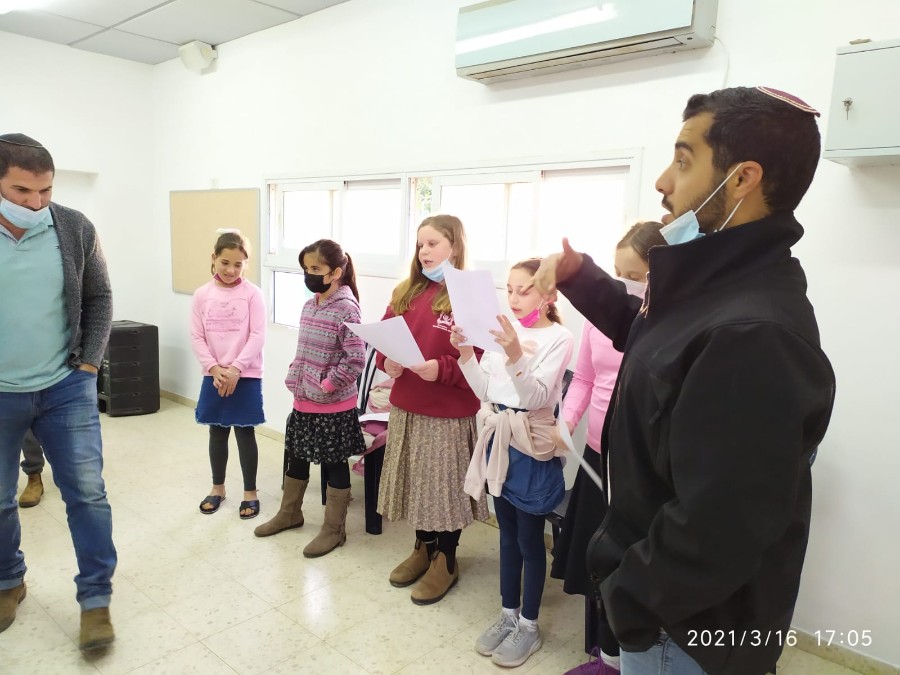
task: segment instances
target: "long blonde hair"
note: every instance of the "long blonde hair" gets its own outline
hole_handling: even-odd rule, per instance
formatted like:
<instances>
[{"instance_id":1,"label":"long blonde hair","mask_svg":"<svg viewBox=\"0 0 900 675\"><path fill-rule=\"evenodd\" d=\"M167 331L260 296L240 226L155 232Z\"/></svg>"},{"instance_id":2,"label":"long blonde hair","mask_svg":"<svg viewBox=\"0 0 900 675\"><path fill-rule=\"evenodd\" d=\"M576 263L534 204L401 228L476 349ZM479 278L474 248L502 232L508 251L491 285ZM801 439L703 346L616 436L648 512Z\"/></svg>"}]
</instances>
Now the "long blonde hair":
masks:
<instances>
[{"instance_id":1,"label":"long blonde hair","mask_svg":"<svg viewBox=\"0 0 900 675\"><path fill-rule=\"evenodd\" d=\"M418 256L420 248L417 243L410 266L410 275L396 286L392 295L390 305L394 314L399 316L408 310L413 299L423 292L431 281L423 273L421 263ZM466 240L464 227L459 218L451 215L434 215L424 219L417 229L417 234L423 227L430 226L449 240L452 246L451 256L457 269L466 269ZM448 292L445 284L435 296L431 306L433 311L437 314L452 312Z\"/></svg>"}]
</instances>

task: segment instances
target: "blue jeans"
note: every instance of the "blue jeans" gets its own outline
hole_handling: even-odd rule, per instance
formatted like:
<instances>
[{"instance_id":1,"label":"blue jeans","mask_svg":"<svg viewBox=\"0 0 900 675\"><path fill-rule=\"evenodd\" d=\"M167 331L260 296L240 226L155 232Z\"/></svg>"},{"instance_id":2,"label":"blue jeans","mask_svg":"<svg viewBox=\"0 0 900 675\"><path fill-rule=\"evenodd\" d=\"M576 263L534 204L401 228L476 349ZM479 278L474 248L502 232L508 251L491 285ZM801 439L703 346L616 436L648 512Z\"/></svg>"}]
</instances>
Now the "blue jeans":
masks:
<instances>
[{"instance_id":1,"label":"blue jeans","mask_svg":"<svg viewBox=\"0 0 900 675\"><path fill-rule=\"evenodd\" d=\"M117 557L112 538L112 517L102 477L102 446L97 399L97 377L88 371L75 370L58 383L38 392L0 392L0 529L0 590L7 590L22 584L26 569L23 553L20 549L21 532L15 496L18 479L18 461L22 440L27 429L33 429L53 470L54 480L66 505L68 520L79 569L76 577L77 599L83 610L108 606L112 590L111 581L116 565Z\"/></svg>"},{"instance_id":2,"label":"blue jeans","mask_svg":"<svg viewBox=\"0 0 900 675\"><path fill-rule=\"evenodd\" d=\"M705 675L700 665L684 652L665 634L661 634L657 640L656 644L648 650L643 652L632 652L620 651L620 669L621 675Z\"/></svg>"},{"instance_id":3,"label":"blue jeans","mask_svg":"<svg viewBox=\"0 0 900 675\"><path fill-rule=\"evenodd\" d=\"M527 513L514 506L503 497L494 497L493 502L500 533L500 581L502 607L510 609L518 609L521 598L521 616L530 620L537 620L543 592L546 573L546 551L544 543L544 516Z\"/></svg>"}]
</instances>

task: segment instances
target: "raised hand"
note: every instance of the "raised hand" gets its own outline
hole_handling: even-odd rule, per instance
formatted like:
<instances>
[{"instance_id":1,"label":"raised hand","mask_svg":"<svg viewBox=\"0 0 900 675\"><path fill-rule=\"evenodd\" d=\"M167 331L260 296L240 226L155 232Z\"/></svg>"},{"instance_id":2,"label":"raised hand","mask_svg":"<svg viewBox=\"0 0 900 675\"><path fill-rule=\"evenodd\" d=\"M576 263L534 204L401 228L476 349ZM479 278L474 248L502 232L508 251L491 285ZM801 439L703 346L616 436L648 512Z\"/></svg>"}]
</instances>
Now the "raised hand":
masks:
<instances>
[{"instance_id":1,"label":"raised hand","mask_svg":"<svg viewBox=\"0 0 900 675\"><path fill-rule=\"evenodd\" d=\"M557 284L568 280L579 271L583 263L583 254L572 249L567 238L562 239L563 252L544 257L538 270L533 277L529 285L522 290L526 291L530 288L535 288L542 297L548 300L557 289Z\"/></svg>"},{"instance_id":2,"label":"raised hand","mask_svg":"<svg viewBox=\"0 0 900 675\"><path fill-rule=\"evenodd\" d=\"M495 337L495 341L501 346L512 364L521 358L523 353L521 347L518 337L513 326L507 317L503 315L498 315L497 318L501 328L501 331L490 330L489 332Z\"/></svg>"}]
</instances>

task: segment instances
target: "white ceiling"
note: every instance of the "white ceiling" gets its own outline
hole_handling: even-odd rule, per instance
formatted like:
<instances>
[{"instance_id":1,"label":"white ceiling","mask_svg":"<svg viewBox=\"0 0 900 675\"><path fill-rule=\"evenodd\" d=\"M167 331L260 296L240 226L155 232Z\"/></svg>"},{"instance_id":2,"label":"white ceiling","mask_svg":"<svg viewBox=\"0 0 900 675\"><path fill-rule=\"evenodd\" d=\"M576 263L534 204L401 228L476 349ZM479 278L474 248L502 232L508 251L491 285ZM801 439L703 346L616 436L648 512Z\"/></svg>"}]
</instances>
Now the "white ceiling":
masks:
<instances>
[{"instance_id":1,"label":"white ceiling","mask_svg":"<svg viewBox=\"0 0 900 675\"><path fill-rule=\"evenodd\" d=\"M177 47L195 39L215 46L289 21L348 0L46 0L39 10L19 10L0 15L0 30L71 46L76 48L149 64L157 64L178 56Z\"/></svg>"}]
</instances>

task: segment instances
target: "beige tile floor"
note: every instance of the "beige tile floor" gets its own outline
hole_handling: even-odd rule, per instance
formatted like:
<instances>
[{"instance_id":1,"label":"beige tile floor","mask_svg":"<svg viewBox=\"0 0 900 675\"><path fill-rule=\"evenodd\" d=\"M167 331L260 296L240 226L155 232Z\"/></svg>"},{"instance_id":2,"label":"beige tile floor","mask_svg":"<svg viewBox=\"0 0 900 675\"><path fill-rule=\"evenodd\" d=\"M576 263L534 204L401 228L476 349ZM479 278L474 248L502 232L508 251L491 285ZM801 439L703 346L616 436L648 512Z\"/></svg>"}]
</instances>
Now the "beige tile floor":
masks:
<instances>
[{"instance_id":1,"label":"beige tile floor","mask_svg":"<svg viewBox=\"0 0 900 675\"><path fill-rule=\"evenodd\" d=\"M38 507L20 511L29 588L14 625L0 636L0 672L7 674L98 673L146 675L168 673L282 673L287 674L482 673L503 671L473 651L474 640L499 609L497 530L480 522L464 531L459 552L461 582L442 602L425 608L411 604L408 590L392 588L386 581L391 568L408 554L414 535L407 523L386 523L383 536L364 534L361 478L353 476L356 499L350 506L347 544L324 558L306 561L299 552L318 530L323 517L317 490L310 489L305 527L265 539L254 538L251 530L278 509L283 451L277 442L259 436L261 519L242 522L236 513L242 490L235 449L227 482L228 497L217 514L205 517L197 509L210 484L205 429L194 423L191 409L163 399L161 411L147 416L112 418L103 415L107 488L113 509L115 539L119 554L112 611L118 639L106 654L86 660L76 647L79 617L73 581L76 567L62 502L46 471L46 494ZM556 581L548 579L541 614L544 646L518 671L554 675L583 662L581 600L565 595ZM841 674L853 672L791 648L781 657L780 675Z\"/></svg>"}]
</instances>

